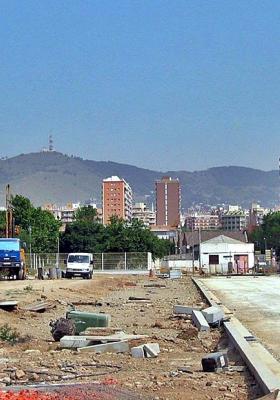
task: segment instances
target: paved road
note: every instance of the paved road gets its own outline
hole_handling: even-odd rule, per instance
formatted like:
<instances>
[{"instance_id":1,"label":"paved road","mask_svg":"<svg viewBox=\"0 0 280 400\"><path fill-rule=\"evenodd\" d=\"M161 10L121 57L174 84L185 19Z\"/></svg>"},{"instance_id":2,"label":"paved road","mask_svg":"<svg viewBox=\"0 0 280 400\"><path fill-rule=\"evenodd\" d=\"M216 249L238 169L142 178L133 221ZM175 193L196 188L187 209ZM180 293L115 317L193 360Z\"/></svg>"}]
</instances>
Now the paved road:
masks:
<instances>
[{"instance_id":1,"label":"paved road","mask_svg":"<svg viewBox=\"0 0 280 400\"><path fill-rule=\"evenodd\" d=\"M273 277L233 277L229 278L221 277L214 277L203 280L205 284L222 302L226 307L233 311L236 316L251 332L255 334L266 347L280 360L280 277L277 276Z\"/></svg>"}]
</instances>

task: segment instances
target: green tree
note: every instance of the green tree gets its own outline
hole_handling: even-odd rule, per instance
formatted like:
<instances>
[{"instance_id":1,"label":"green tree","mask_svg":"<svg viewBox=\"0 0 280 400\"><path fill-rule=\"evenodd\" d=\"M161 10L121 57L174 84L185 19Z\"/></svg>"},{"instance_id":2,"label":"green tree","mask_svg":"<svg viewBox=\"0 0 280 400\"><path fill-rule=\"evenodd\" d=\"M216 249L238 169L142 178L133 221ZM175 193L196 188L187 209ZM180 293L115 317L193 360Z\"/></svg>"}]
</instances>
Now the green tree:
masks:
<instances>
[{"instance_id":1,"label":"green tree","mask_svg":"<svg viewBox=\"0 0 280 400\"><path fill-rule=\"evenodd\" d=\"M78 221L96 222L100 222L100 220L97 213L97 209L90 206L83 206L76 211L75 216L75 220Z\"/></svg>"},{"instance_id":2,"label":"green tree","mask_svg":"<svg viewBox=\"0 0 280 400\"><path fill-rule=\"evenodd\" d=\"M105 233L105 229L103 225L98 222L94 221L82 220L78 220L66 225L65 232L61 236L60 248L62 252L90 252L95 253L104 251Z\"/></svg>"},{"instance_id":3,"label":"green tree","mask_svg":"<svg viewBox=\"0 0 280 400\"><path fill-rule=\"evenodd\" d=\"M258 248L264 252L265 246L268 250L272 248L276 250L278 256L280 256L280 211L276 212L270 213L264 217L262 225L258 227L249 235L250 241L255 242L257 248Z\"/></svg>"},{"instance_id":4,"label":"green tree","mask_svg":"<svg viewBox=\"0 0 280 400\"><path fill-rule=\"evenodd\" d=\"M0 237L5 237L6 221L6 212L4 211L0 211Z\"/></svg>"},{"instance_id":5,"label":"green tree","mask_svg":"<svg viewBox=\"0 0 280 400\"><path fill-rule=\"evenodd\" d=\"M13 213L15 224L20 227L20 238L29 245L31 240L32 250L34 252L57 252L57 243L59 235L60 222L56 220L54 216L48 210L43 210L39 207L37 208L33 206L29 199L28 199L23 196L17 195L12 199Z\"/></svg>"}]
</instances>

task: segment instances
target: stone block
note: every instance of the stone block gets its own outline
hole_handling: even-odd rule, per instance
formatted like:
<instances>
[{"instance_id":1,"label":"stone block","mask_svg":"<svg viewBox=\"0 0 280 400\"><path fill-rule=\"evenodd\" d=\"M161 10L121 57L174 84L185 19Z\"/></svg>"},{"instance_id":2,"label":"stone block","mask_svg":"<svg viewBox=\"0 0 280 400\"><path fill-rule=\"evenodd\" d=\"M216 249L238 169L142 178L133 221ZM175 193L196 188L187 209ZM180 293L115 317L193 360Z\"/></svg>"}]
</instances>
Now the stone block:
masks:
<instances>
[{"instance_id":1,"label":"stone block","mask_svg":"<svg viewBox=\"0 0 280 400\"><path fill-rule=\"evenodd\" d=\"M181 314L192 315L192 311L195 310L201 311L199 310L201 309L194 307L182 305L175 305L173 308L173 313L177 314Z\"/></svg>"},{"instance_id":2,"label":"stone block","mask_svg":"<svg viewBox=\"0 0 280 400\"><path fill-rule=\"evenodd\" d=\"M201 311L208 324L215 324L221 321L224 317L224 313L222 309L218 307L212 306Z\"/></svg>"},{"instance_id":3,"label":"stone block","mask_svg":"<svg viewBox=\"0 0 280 400\"><path fill-rule=\"evenodd\" d=\"M117 341L119 342L108 343L95 345L83 347L78 349L78 352L86 352L105 353L105 352L112 353L121 353L128 352L129 350L129 346L128 341Z\"/></svg>"},{"instance_id":4,"label":"stone block","mask_svg":"<svg viewBox=\"0 0 280 400\"><path fill-rule=\"evenodd\" d=\"M193 324L197 327L199 331L209 331L210 329L209 325L203 315L202 312L195 310L193 310L192 315L192 320Z\"/></svg>"},{"instance_id":5,"label":"stone block","mask_svg":"<svg viewBox=\"0 0 280 400\"><path fill-rule=\"evenodd\" d=\"M133 347L131 349L131 354L133 358L145 358L144 347L142 344L141 346Z\"/></svg>"},{"instance_id":6,"label":"stone block","mask_svg":"<svg viewBox=\"0 0 280 400\"><path fill-rule=\"evenodd\" d=\"M157 357L160 352L160 348L158 343L148 343L143 346L144 352L147 358L151 358Z\"/></svg>"}]
</instances>

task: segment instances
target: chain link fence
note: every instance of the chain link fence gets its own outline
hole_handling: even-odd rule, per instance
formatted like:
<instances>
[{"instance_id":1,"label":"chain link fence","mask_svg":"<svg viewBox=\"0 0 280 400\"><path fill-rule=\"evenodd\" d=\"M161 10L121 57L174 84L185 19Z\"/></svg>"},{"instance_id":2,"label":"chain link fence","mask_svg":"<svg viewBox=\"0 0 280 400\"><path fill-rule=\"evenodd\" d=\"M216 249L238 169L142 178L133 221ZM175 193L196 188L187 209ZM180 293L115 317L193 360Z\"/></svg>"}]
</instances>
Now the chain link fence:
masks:
<instances>
[{"instance_id":1,"label":"chain link fence","mask_svg":"<svg viewBox=\"0 0 280 400\"><path fill-rule=\"evenodd\" d=\"M117 273L140 272L144 272L150 270L153 265L151 253L143 252L125 252L121 253L93 253L93 270L96 272L113 272ZM66 261L69 253L35 253L31 254L29 252L26 256L26 264L30 275L37 275L39 268L52 274L52 270L64 271L66 268Z\"/></svg>"}]
</instances>

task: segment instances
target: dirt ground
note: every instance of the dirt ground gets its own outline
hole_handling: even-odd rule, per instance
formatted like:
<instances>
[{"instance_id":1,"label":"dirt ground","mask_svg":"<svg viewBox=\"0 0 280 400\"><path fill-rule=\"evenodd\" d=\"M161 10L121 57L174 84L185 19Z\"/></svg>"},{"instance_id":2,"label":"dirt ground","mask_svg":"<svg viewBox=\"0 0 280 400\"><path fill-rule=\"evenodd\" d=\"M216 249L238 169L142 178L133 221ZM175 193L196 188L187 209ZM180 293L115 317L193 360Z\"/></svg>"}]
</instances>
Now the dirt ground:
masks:
<instances>
[{"instance_id":1,"label":"dirt ground","mask_svg":"<svg viewBox=\"0 0 280 400\"><path fill-rule=\"evenodd\" d=\"M133 276L97 276L91 281L78 279L70 280L44 281L29 280L25 281L0 281L0 299L18 300L18 309L11 312L0 310L0 327L5 324L17 330L20 339L14 344L4 341L0 342L0 386L35 384L43 382L54 383L70 383L103 381L115 384L119 387L130 390L145 398L157 400L250 399L258 398L261 394L254 380L245 368L245 372L204 373L201 368L201 359L205 354L218 349L227 349L231 365L243 365L235 351L229 347L221 329L211 329L210 333L199 333L192 326L190 320L172 315L174 304L202 305L202 299L190 279L186 276L181 280L173 280ZM79 301L97 301L98 305L80 305L75 308L83 311L102 312L111 314L111 326L121 328L127 333L150 335L148 341L159 343L161 351L158 358L135 359L129 354L107 354L79 353L73 350L61 350L58 343L54 342L50 333L49 322L65 315L70 303ZM56 307L43 313L24 311L25 306L37 300L55 300ZM129 296L146 297L151 301L144 303L129 301ZM154 283L166 285L164 288L151 288L143 287ZM180 367L188 367L188 372L180 372Z\"/></svg>"}]
</instances>

